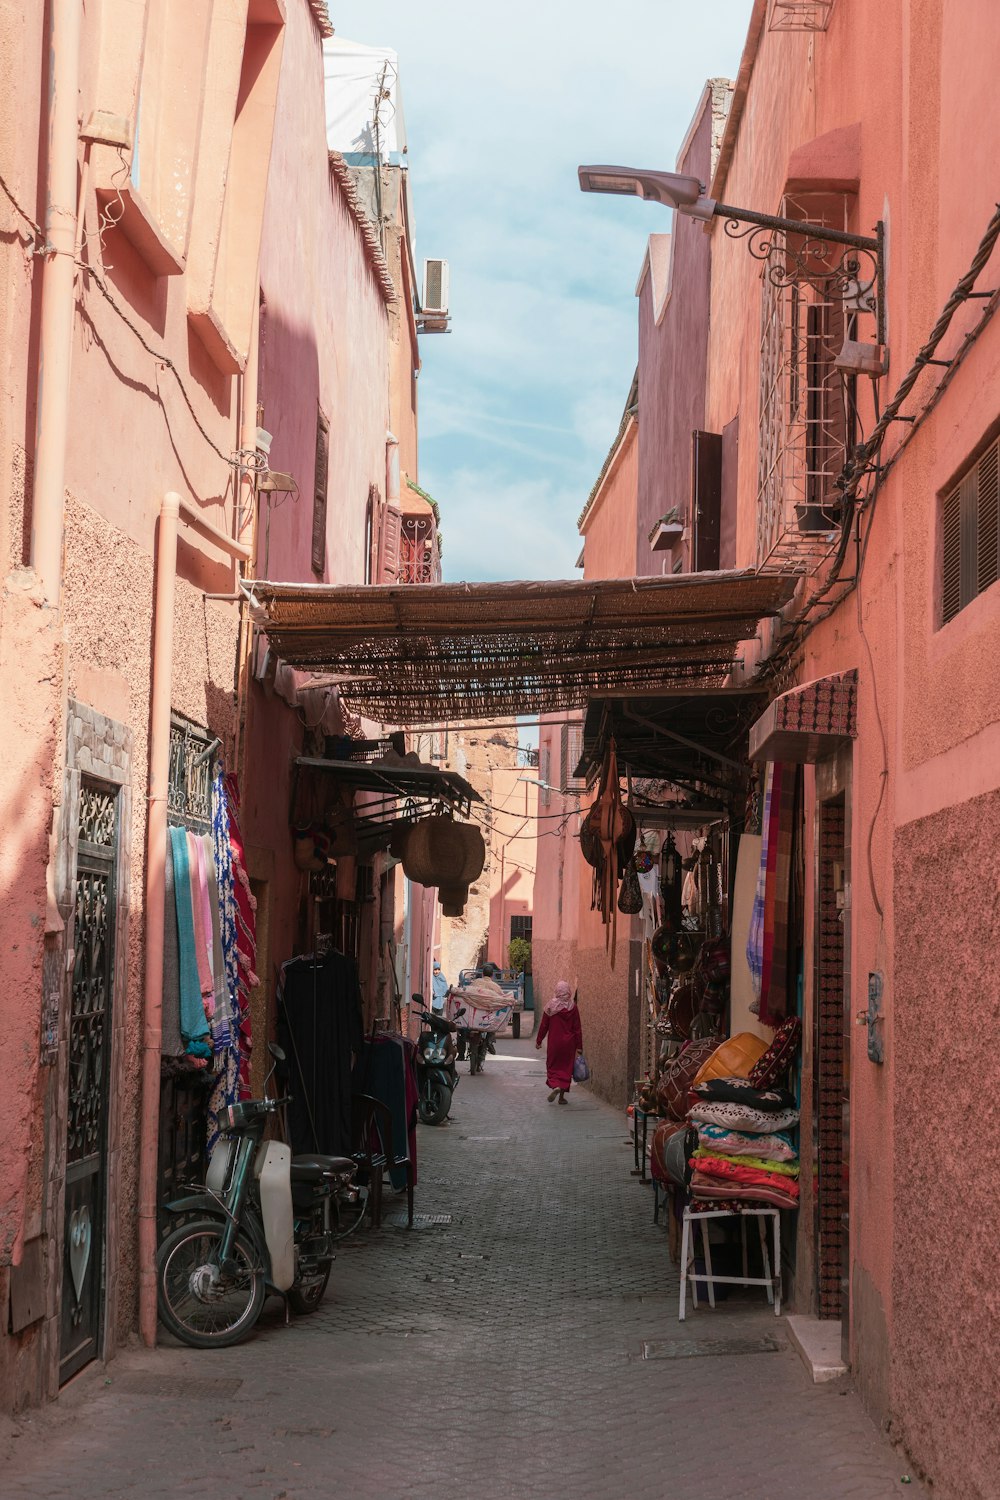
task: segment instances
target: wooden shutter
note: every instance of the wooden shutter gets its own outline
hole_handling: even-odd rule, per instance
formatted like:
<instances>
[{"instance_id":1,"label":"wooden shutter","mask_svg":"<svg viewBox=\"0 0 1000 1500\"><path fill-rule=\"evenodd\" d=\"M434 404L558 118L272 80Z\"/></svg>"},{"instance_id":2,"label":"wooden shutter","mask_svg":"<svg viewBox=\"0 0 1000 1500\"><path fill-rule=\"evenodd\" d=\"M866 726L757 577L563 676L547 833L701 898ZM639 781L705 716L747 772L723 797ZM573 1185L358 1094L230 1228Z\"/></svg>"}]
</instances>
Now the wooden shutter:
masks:
<instances>
[{"instance_id":1,"label":"wooden shutter","mask_svg":"<svg viewBox=\"0 0 1000 1500\"><path fill-rule=\"evenodd\" d=\"M975 598L1000 578L1000 496L998 492L998 468L1000 464L1000 443L994 441L942 502L942 623L946 623Z\"/></svg>"},{"instance_id":2,"label":"wooden shutter","mask_svg":"<svg viewBox=\"0 0 1000 1500\"><path fill-rule=\"evenodd\" d=\"M695 430L692 435L692 469L693 567L696 572L717 570L720 565L720 542L722 475L722 435Z\"/></svg>"},{"instance_id":3,"label":"wooden shutter","mask_svg":"<svg viewBox=\"0 0 1000 1500\"><path fill-rule=\"evenodd\" d=\"M326 561L326 530L329 465L329 422L321 410L317 411L316 455L313 500L312 551L312 567L315 572L324 574Z\"/></svg>"},{"instance_id":4,"label":"wooden shutter","mask_svg":"<svg viewBox=\"0 0 1000 1500\"><path fill-rule=\"evenodd\" d=\"M1000 458L1000 443L994 442L977 464L978 494L977 539L977 593L982 592L1000 578L1000 529L998 513L998 462Z\"/></svg>"},{"instance_id":5,"label":"wooden shutter","mask_svg":"<svg viewBox=\"0 0 1000 1500\"><path fill-rule=\"evenodd\" d=\"M382 512L379 582L383 584L394 584L399 580L401 545L402 517L400 509L392 505L386 505Z\"/></svg>"},{"instance_id":6,"label":"wooden shutter","mask_svg":"<svg viewBox=\"0 0 1000 1500\"><path fill-rule=\"evenodd\" d=\"M585 782L576 777L575 772L581 758L583 745L583 725L566 723L561 728L561 758L559 784L560 790L565 793L582 790L585 786Z\"/></svg>"},{"instance_id":7,"label":"wooden shutter","mask_svg":"<svg viewBox=\"0 0 1000 1500\"><path fill-rule=\"evenodd\" d=\"M739 432L739 414L723 429L722 438L720 497L720 544L719 567L723 569L736 568L737 546L737 519Z\"/></svg>"}]
</instances>

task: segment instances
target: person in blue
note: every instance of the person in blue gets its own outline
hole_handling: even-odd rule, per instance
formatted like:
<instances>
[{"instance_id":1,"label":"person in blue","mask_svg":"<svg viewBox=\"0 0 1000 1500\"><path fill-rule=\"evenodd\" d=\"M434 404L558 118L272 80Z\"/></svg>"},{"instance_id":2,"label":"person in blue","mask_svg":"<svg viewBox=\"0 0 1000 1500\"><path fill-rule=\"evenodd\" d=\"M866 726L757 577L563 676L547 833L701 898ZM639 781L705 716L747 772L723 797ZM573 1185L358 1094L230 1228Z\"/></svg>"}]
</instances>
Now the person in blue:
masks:
<instances>
[{"instance_id":1,"label":"person in blue","mask_svg":"<svg viewBox=\"0 0 1000 1500\"><path fill-rule=\"evenodd\" d=\"M443 1012L445 999L449 988L448 982L443 973L439 961L435 960L433 964L432 991L432 1008L434 1012Z\"/></svg>"}]
</instances>

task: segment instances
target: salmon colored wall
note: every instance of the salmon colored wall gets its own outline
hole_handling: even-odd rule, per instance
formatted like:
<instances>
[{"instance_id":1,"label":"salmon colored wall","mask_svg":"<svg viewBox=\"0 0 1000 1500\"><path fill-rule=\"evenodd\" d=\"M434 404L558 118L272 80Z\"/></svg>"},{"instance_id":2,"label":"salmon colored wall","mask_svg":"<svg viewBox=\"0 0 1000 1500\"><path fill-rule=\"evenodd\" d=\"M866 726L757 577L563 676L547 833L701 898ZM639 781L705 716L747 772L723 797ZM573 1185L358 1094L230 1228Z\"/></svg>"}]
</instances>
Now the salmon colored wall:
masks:
<instances>
[{"instance_id":1,"label":"salmon colored wall","mask_svg":"<svg viewBox=\"0 0 1000 1500\"><path fill-rule=\"evenodd\" d=\"M79 116L85 121L94 109L133 116L141 68L157 68L169 106L183 113L184 178L171 193L109 192L129 179L116 150L95 148L85 214L82 258L94 271L77 276L65 481L64 589L60 610L44 608L25 564L29 558L40 276L29 233L5 199L0 215L0 461L5 479L0 529L3 578L0 627L0 705L10 738L0 771L0 804L5 810L0 931L4 976L0 1018L7 1045L0 1108L0 1261L19 1254L20 1236L57 1233L62 1135L59 1070L38 1068L48 839L53 803L61 800L68 698L116 720L131 737L131 835L122 851L128 900L124 984L113 996L113 1029L121 1035L120 1071L110 1082L119 1104L109 1193L114 1224L107 1275L114 1292L106 1355L135 1327L139 1056L142 1030L143 902L151 631L156 524L163 492L170 490L232 535L234 472L230 459L239 447L239 380L224 324L210 350L194 327L196 264L204 272L218 247L205 222L223 211L228 153L217 149L233 125L247 5L234 4L209 48L215 69L210 80L206 48L143 50L142 6L109 0L82 17ZM173 644L172 706L220 737L231 761L235 729L237 608L204 594L233 592L236 571L228 556L181 521ZM42 221L46 193L43 95L49 67L45 6L5 7L0 14L0 134L5 143L3 175L29 220ZM47 1317L15 1337L0 1327L0 1393L14 1407L53 1393L62 1247L52 1241ZM229 208L243 246L254 243L250 194ZM161 9L174 30L210 8L187 5ZM255 173L266 180L269 154L256 118ZM148 128L139 145L141 175L150 169ZM99 225L97 192L119 225ZM280 55L279 35L261 80ZM287 8L308 17L305 0ZM62 937L49 940L60 960ZM20 223L25 239L6 233Z\"/></svg>"},{"instance_id":2,"label":"salmon colored wall","mask_svg":"<svg viewBox=\"0 0 1000 1500\"><path fill-rule=\"evenodd\" d=\"M299 494L272 496L269 535L263 501L257 550L257 574L276 580L318 582L311 560L318 406L330 422L325 581L364 581L368 486L385 493L385 443L389 422L389 319L384 299L369 267L358 223L330 172L326 139L322 53L319 35L305 0L289 4L261 249L260 279L262 300L259 389L264 428L273 434L270 467L293 474ZM249 844L274 851L273 876L269 884L272 973L265 978L273 1007L274 969L295 953L308 878L294 867L289 819L292 761L302 752L303 728L295 711L254 684L251 690L248 725L248 777L242 827Z\"/></svg>"},{"instance_id":3,"label":"salmon colored wall","mask_svg":"<svg viewBox=\"0 0 1000 1500\"><path fill-rule=\"evenodd\" d=\"M945 1495L986 1497L996 1466L979 1462L994 1443L981 1393L981 1371L990 1362L985 1321L958 1337L958 1316L927 1317L920 1288L962 1285L966 1299L980 1296L971 1263L956 1264L943 1224L994 1212L979 1193L989 1174L989 1142L975 1134L943 1177L920 1175L910 1157L914 1140L931 1152L967 1073L941 1037L927 1035L926 996L939 980L914 960L915 922L930 922L939 964L970 963L969 974L988 975L994 942L976 904L962 903L950 879L964 865L966 836L978 842L977 880L995 889L990 842L980 834L1000 779L996 709L1000 687L1000 589L995 585L939 630L939 496L997 424L1000 330L991 324L885 481L878 495L860 589L808 637L798 668L800 681L856 666L860 681L858 732L853 764L852 993L860 1007L873 969L884 974L886 1063L881 1068L868 1061L863 1028L853 1030L852 1078L851 1245L855 1375L873 1412L887 1418ZM976 249L994 209L997 106L991 79L996 19L991 5L947 6L940 0L886 0L878 9L879 47L872 48L868 9L841 2L825 35L763 34L727 179L715 191L728 203L777 212L792 151L837 128L858 126L860 182L853 227L863 233L882 217L888 233L888 339L892 369L880 392L885 405ZM728 240L715 223L707 423L716 432L740 412L738 563L755 563L760 270L741 243ZM983 307L976 301L959 310L942 351L953 352ZM931 1094L915 1082L913 1063L929 1044L938 1063ZM941 373L924 374L906 411L918 410ZM964 1415L961 1425L940 1420L940 1389ZM907 429L890 431L882 456L892 455ZM870 392L861 390L862 422L874 420ZM996 258L979 285L995 287Z\"/></svg>"},{"instance_id":4,"label":"salmon colored wall","mask_svg":"<svg viewBox=\"0 0 1000 1500\"><path fill-rule=\"evenodd\" d=\"M579 916L576 862L579 857L578 835L581 799L541 788L538 800L538 838L533 896L532 968L537 1013L554 993L555 984L563 979L575 986L578 978L577 937ZM563 714L555 718L541 718L539 736L539 779L555 786L559 776Z\"/></svg>"},{"instance_id":5,"label":"salmon colored wall","mask_svg":"<svg viewBox=\"0 0 1000 1500\"><path fill-rule=\"evenodd\" d=\"M705 426L705 380L711 241L697 221L676 214L671 235L671 284L677 286L657 320L652 276L648 271L640 284L638 309L640 420L638 439L638 522L635 537L634 571L641 576L671 571L672 553L651 551L648 535L656 521L675 505L687 519L690 505L692 432ZM713 113L711 91L677 170L707 181L710 174ZM649 224L653 233L669 227L669 220Z\"/></svg>"},{"instance_id":6,"label":"salmon colored wall","mask_svg":"<svg viewBox=\"0 0 1000 1500\"><path fill-rule=\"evenodd\" d=\"M584 578L631 578L635 569L635 546L639 461L638 423L631 418L612 463L580 526L584 539Z\"/></svg>"},{"instance_id":7,"label":"salmon colored wall","mask_svg":"<svg viewBox=\"0 0 1000 1500\"><path fill-rule=\"evenodd\" d=\"M492 804L494 811L490 873L489 959L503 968L507 968L511 916L533 915L533 897L538 834L548 827L537 822L538 800L537 771L515 766L495 768L492 774Z\"/></svg>"},{"instance_id":8,"label":"salmon colored wall","mask_svg":"<svg viewBox=\"0 0 1000 1500\"><path fill-rule=\"evenodd\" d=\"M294 474L300 493L272 511L266 577L320 581L311 564L317 404L331 422L325 579L364 581L366 513L370 483L385 494L385 442L389 424L389 324L385 301L366 260L360 229L329 170L325 126L322 56L318 35L306 2L289 5L261 253L260 277L264 311L259 377L265 428L272 433L271 467ZM265 569L265 551L261 546L259 566Z\"/></svg>"}]
</instances>

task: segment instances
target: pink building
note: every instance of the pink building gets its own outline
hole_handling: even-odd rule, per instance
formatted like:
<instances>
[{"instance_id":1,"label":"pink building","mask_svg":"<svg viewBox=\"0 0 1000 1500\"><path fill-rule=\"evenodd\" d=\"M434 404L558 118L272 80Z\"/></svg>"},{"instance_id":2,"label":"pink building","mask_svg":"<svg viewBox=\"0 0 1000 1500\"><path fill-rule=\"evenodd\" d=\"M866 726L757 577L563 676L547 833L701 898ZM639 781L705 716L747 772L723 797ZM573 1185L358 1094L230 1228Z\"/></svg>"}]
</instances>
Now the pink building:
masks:
<instances>
[{"instance_id":1,"label":"pink building","mask_svg":"<svg viewBox=\"0 0 1000 1500\"><path fill-rule=\"evenodd\" d=\"M0 461L10 482L0 521L3 568L0 695L8 732L0 789L8 815L0 860L5 1056L0 1099L0 1391L11 1410L51 1396L88 1360L109 1358L134 1329L154 1340L157 1206L171 1186L203 1170L205 1076L166 1044L164 1010L165 865L168 823L207 834L214 766L237 775L258 948L248 1011L260 1044L272 1023L274 966L334 920L353 935L373 1011L392 989L386 953L405 918L396 875L376 860L355 857L318 892L295 863L290 813L295 758L352 729L329 687L285 672L254 635L240 579L394 581L399 573L400 463L416 482L416 287L404 191L386 168L385 222L378 228L364 208L364 181L329 144L323 42L333 34L324 0L237 0L224 6L109 0L97 12L69 0L7 9L0 15L0 55L24 60L4 89L0 269L8 292L0 302ZM432 934L420 928L415 939L425 967ZM260 1085L260 1047L247 1083ZM425 926L432 900L419 893Z\"/></svg>"},{"instance_id":2,"label":"pink building","mask_svg":"<svg viewBox=\"0 0 1000 1500\"><path fill-rule=\"evenodd\" d=\"M811 7L757 1L716 160L700 177L711 258L703 417L692 407L671 435L657 409L661 469L681 490L663 509L663 538L681 570L717 566L789 581L781 615L749 632L726 678L685 693L650 685L642 704L608 700L620 758L634 776L660 776L717 805L726 828L721 912L732 924L733 1026L752 1029L743 966L755 869L750 771L802 789L773 808L798 870L779 1011L801 1015L802 1194L788 1267L796 1313L840 1323L844 1357L875 1418L888 1425L941 1496L991 1497L1000 1467L989 1321L983 1314L982 1257L998 1223L991 1172L1000 1142L989 1105L990 1064L979 1056L975 1001L1000 989L994 917L998 869L991 832L1000 815L996 664L1000 628L996 510L999 334L991 320L998 268L989 71L997 31L991 8L900 2L881 8L878 47L871 47L870 17L847 0ZM583 755L596 765L606 738L594 699ZM718 562L707 562L697 546L703 519L715 533ZM644 368L640 354L638 433L648 432ZM664 248L653 244L645 283L654 287ZM704 229L675 212L674 238ZM662 217L662 209L622 204L623 212ZM551 908L541 869L539 910ZM671 303L685 292L675 273Z\"/></svg>"}]
</instances>

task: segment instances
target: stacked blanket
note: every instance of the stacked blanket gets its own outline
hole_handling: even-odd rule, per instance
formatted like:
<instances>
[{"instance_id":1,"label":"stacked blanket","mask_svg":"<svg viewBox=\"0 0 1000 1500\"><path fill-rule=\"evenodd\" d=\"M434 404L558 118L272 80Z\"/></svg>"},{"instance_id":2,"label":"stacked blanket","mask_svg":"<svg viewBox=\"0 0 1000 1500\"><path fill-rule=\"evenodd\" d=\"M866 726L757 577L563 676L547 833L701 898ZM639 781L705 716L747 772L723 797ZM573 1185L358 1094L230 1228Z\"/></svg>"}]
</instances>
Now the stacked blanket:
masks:
<instances>
[{"instance_id":1,"label":"stacked blanket","mask_svg":"<svg viewBox=\"0 0 1000 1500\"><path fill-rule=\"evenodd\" d=\"M797 1208L799 1195L799 1164L797 1151L789 1131L797 1125L799 1117L793 1096L784 1089L756 1089L745 1079L713 1079L693 1086L691 1096L695 1100L687 1116L698 1132L698 1145L688 1162L693 1171L690 1187L694 1207L766 1205L782 1208Z\"/></svg>"}]
</instances>

